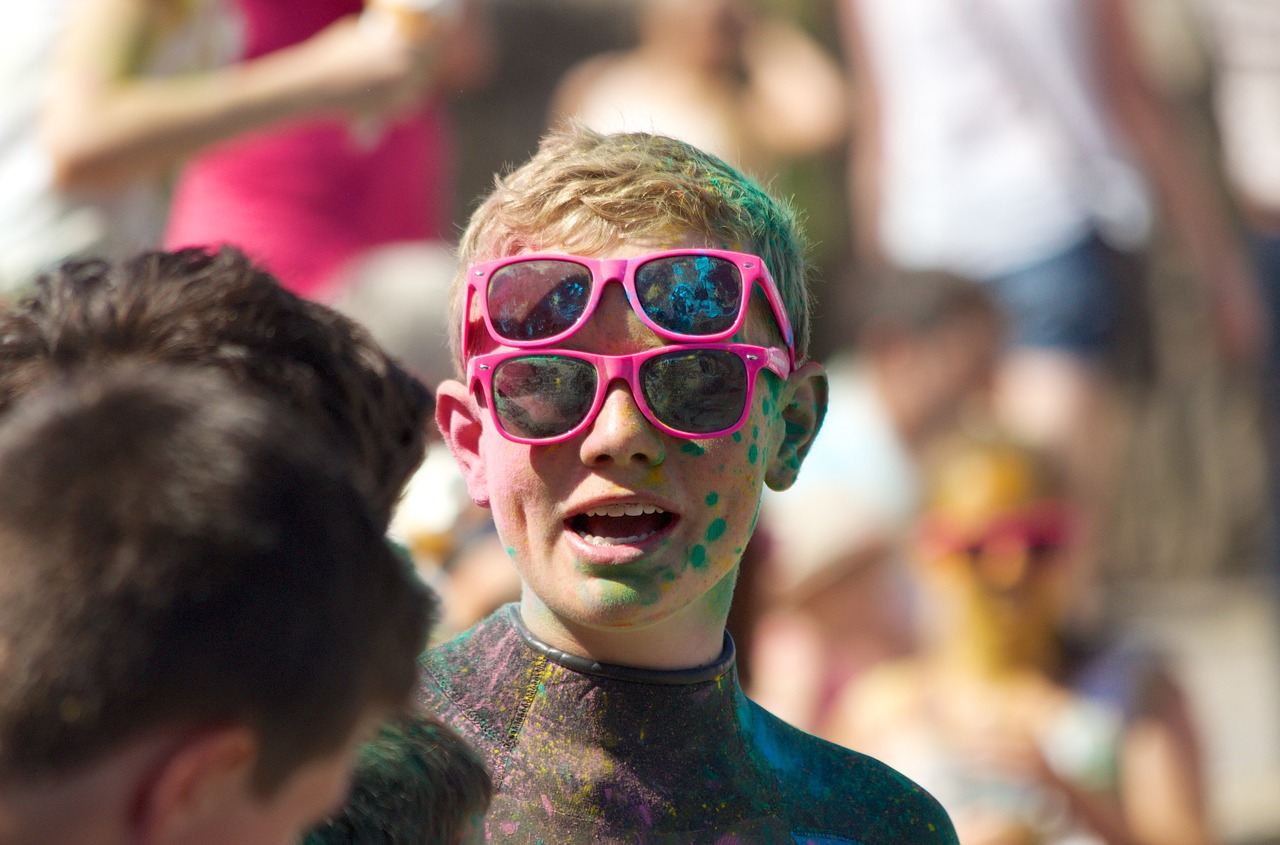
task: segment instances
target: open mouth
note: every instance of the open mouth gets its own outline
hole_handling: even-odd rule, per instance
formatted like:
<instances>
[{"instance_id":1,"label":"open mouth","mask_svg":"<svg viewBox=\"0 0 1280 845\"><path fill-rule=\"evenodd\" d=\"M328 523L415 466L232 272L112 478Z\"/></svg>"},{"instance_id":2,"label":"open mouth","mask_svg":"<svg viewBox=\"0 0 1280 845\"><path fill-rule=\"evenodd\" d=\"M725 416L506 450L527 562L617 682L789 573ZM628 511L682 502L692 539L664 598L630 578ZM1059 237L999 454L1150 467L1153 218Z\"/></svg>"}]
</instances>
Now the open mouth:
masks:
<instances>
[{"instance_id":1,"label":"open mouth","mask_svg":"<svg viewBox=\"0 0 1280 845\"><path fill-rule=\"evenodd\" d=\"M676 517L656 505L636 503L618 503L594 508L568 519L568 527L589 544L601 546L634 544L642 542L658 533L672 524Z\"/></svg>"}]
</instances>

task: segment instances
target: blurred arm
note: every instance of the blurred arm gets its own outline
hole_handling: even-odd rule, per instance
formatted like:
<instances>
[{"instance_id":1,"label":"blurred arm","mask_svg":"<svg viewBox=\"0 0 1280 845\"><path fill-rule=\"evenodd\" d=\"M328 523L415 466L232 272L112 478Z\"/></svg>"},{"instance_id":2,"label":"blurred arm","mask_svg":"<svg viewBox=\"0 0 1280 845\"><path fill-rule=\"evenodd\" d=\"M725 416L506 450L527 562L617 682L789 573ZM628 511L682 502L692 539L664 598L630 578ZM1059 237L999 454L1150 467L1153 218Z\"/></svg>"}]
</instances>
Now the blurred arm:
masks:
<instances>
[{"instance_id":1,"label":"blurred arm","mask_svg":"<svg viewBox=\"0 0 1280 845\"><path fill-rule=\"evenodd\" d=\"M1096 0L1096 22L1101 65L1099 70L1113 114L1122 126L1159 193L1171 225L1196 266L1213 302L1220 344L1227 355L1238 361L1258 361L1266 341L1259 291L1243 249L1231 227L1226 209L1192 152L1187 134L1163 95L1152 84L1141 65L1137 39L1124 0Z\"/></svg>"},{"instance_id":2,"label":"blurred arm","mask_svg":"<svg viewBox=\"0 0 1280 845\"><path fill-rule=\"evenodd\" d=\"M55 56L49 97L42 118L42 128L60 186L71 188L119 182L165 167L205 146L247 131L311 113L365 114L394 112L420 97L430 79L431 52L392 31L376 36L358 29L356 16L341 19L302 43L253 60L210 71L182 76L149 78L140 73L147 47L158 35L157 21L165 14L180 15L177 0L80 0L71 7L69 25Z\"/></svg>"},{"instance_id":3,"label":"blurred arm","mask_svg":"<svg viewBox=\"0 0 1280 845\"><path fill-rule=\"evenodd\" d=\"M1120 796L1124 813L1135 841L1147 845L1207 845L1214 842L1207 815L1201 756L1193 724L1184 694L1168 677L1158 681L1150 712L1131 727L1122 746Z\"/></svg>"},{"instance_id":4,"label":"blurred arm","mask_svg":"<svg viewBox=\"0 0 1280 845\"><path fill-rule=\"evenodd\" d=\"M832 148L846 136L848 122L844 82L839 66L818 44L799 28L779 19L765 19L749 29L742 53L749 84L745 99L746 107L757 135L770 150L785 156L802 156Z\"/></svg>"},{"instance_id":5,"label":"blurred arm","mask_svg":"<svg viewBox=\"0 0 1280 845\"><path fill-rule=\"evenodd\" d=\"M849 194L851 206L854 244L860 261L875 263L883 259L879 241L880 171L883 160L880 105L873 68L866 47L854 2L838 3L842 41L846 58L850 68L850 91L852 107L852 132L850 138Z\"/></svg>"}]
</instances>

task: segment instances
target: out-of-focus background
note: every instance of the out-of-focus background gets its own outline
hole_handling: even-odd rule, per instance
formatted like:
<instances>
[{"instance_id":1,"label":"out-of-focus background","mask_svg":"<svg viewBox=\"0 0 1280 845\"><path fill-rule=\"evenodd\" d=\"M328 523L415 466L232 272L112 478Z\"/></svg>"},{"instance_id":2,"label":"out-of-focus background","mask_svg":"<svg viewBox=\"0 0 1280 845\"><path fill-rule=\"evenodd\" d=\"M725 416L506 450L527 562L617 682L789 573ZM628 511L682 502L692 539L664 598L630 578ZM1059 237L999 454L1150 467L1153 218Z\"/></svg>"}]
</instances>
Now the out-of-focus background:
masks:
<instances>
[{"instance_id":1,"label":"out-of-focus background","mask_svg":"<svg viewBox=\"0 0 1280 845\"><path fill-rule=\"evenodd\" d=\"M882 363L905 396L875 395L876 407L899 427L834 412L820 438L852 444L837 456L870 468L864 489L808 490L835 508L788 507L786 493L765 502L766 544L749 561L775 581L741 586L736 620L746 685L767 704L780 686L813 690L814 701L775 701L806 729L826 733L820 712L874 663L910 651L906 619L875 619L867 595L906 575L863 564L893 557L924 504L914 480L940 427L963 426L999 378L1015 404L1044 388L1046 405L1011 415L1060 457L1092 529L1081 559L1080 618L1161 651L1184 691L1201 751L1210 818L1223 843L1280 843L1280 626L1269 444L1275 438L1274 377L1265 349L1280 277L1280 0L951 0L947 4L862 0L484 0L446 5L448 38L426 58L377 45L378 62L362 52L373 15L358 2L314 2L304 22L284 0L142 3L137 0L69 0L7 8L0 43L0 123L0 280L14 297L36 269L67 254L264 237L246 247L297 290L350 311L432 384L447 376L443 295L454 269L449 250L493 176L525 160L551 122L572 117L607 130L641 127L683 136L745 167L801 210L810 239L816 310L813 355L863 391L885 382L867 373ZM1090 182L1123 187L1134 172L1147 174L1135 197L1105 190L1127 263L1115 341L1104 362L1080 353L1005 373L1004 314L991 319L963 293L945 303L930 285L910 302L895 273L940 271L969 280L999 279L1021 245L992 240L989 256L966 247L1024 227L1033 239L1058 222L1043 206L1092 203L1053 189ZM459 629L513 595L517 586L484 513L467 505L447 456L436 448L407 497L396 528L446 599L446 629ZM274 100L270 83L247 105L224 100L218 72L229 67L289 82L297 95ZM1052 198L1013 214L980 206L1024 174ZM926 118L967 96L989 107L936 130ZM1073 14L1091 7L1121 10L1126 31L1112 18L1085 32ZM834 610L814 606L819 585L848 587L850 603ZM1035 170L1044 133L1055 136L1056 176ZM933 403L939 412L908 432L901 410ZM954 305L964 317L947 337L926 337ZM156 78L190 86L152 102ZM1096 172L1083 162L1115 158L1130 167ZM866 623L817 631L840 614ZM788 672L831 676L792 686ZM976 158L1007 142L1005 158ZM851 386L840 407L864 400ZM166 20L142 17L166 6Z\"/></svg>"}]
</instances>

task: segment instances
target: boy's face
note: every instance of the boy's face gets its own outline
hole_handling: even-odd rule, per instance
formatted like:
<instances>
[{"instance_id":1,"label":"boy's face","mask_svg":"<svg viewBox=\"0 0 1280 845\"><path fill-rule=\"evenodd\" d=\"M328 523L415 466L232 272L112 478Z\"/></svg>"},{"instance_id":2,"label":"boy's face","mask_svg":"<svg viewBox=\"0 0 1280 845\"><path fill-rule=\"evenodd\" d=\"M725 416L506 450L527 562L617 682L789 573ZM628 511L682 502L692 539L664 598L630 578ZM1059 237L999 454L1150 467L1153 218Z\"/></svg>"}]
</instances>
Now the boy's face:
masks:
<instances>
[{"instance_id":1,"label":"boy's face","mask_svg":"<svg viewBox=\"0 0 1280 845\"><path fill-rule=\"evenodd\" d=\"M477 501L489 503L500 534L524 581L522 612L527 626L551 645L607 662L662 668L698 665L717 657L739 559L754 528L763 484L788 487L825 408L825 377L817 365L805 364L785 382L766 370L758 375L748 421L737 433L714 439L690 440L660 432L642 415L624 381L613 382L597 419L575 438L549 446L513 443L496 430L477 397L457 381L441 386L438 418ZM559 344L563 348L605 354L628 354L672 343L641 324L618 283L607 286L597 311L578 332ZM667 248L711 246L702 241L628 243L607 257L623 258ZM735 340L771 346L769 337L753 336L751 322Z\"/></svg>"}]
</instances>

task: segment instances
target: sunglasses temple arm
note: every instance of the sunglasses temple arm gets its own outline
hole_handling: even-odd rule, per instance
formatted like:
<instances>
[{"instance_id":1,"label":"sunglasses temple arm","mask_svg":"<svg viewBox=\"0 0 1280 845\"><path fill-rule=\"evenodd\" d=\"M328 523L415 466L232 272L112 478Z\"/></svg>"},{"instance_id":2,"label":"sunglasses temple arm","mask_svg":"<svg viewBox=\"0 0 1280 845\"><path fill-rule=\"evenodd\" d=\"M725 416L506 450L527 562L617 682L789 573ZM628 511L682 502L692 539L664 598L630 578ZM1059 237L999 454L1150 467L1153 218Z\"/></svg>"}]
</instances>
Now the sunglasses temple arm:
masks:
<instances>
[{"instance_id":1,"label":"sunglasses temple arm","mask_svg":"<svg viewBox=\"0 0 1280 845\"><path fill-rule=\"evenodd\" d=\"M797 362L795 353L794 332L779 290L776 283L767 269L762 266L762 272L757 280L769 303L780 328L788 353L788 359L791 369L795 369Z\"/></svg>"}]
</instances>

